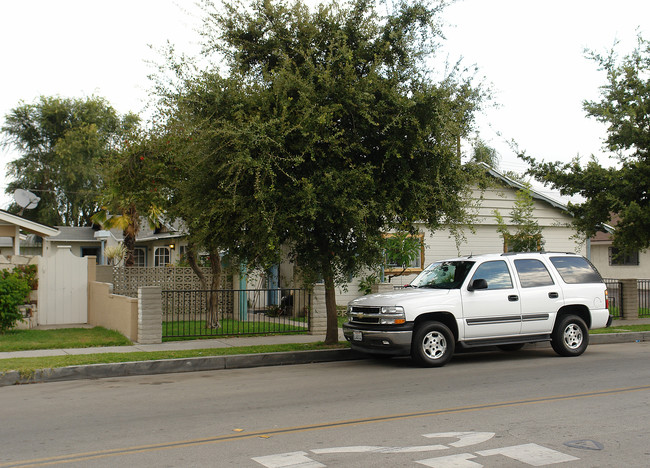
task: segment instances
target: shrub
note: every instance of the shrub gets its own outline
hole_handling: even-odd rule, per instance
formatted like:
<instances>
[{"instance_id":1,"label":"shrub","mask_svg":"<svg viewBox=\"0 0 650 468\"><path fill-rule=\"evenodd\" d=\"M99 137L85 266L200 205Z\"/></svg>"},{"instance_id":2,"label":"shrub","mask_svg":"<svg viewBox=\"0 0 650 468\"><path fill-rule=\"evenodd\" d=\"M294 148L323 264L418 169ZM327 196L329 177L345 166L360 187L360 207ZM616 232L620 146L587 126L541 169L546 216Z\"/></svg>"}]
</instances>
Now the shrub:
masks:
<instances>
[{"instance_id":1,"label":"shrub","mask_svg":"<svg viewBox=\"0 0 650 468\"><path fill-rule=\"evenodd\" d=\"M17 274L21 278L27 279L30 289L34 290L38 289L37 266L35 265L19 265L13 268L13 272Z\"/></svg>"},{"instance_id":2,"label":"shrub","mask_svg":"<svg viewBox=\"0 0 650 468\"><path fill-rule=\"evenodd\" d=\"M19 311L18 306L26 302L31 289L29 280L22 275L21 272L13 271L14 272L3 271L0 275L0 334L4 334L8 330L14 327L22 317Z\"/></svg>"}]
</instances>

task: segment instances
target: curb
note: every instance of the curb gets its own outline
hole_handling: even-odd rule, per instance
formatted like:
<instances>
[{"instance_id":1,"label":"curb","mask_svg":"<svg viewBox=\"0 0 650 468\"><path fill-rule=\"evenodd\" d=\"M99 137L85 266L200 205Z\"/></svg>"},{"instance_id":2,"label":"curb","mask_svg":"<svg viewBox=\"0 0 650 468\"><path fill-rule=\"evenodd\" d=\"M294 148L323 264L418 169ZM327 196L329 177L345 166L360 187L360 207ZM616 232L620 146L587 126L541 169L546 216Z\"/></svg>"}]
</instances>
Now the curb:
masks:
<instances>
[{"instance_id":1,"label":"curb","mask_svg":"<svg viewBox=\"0 0 650 468\"><path fill-rule=\"evenodd\" d=\"M248 368L352 360L365 359L369 356L349 349L335 349L331 350L295 351L273 353L214 356L145 361L85 365L36 370L33 375L23 376L17 371L9 371L0 375L0 387L14 385L75 380L159 374ZM650 332L629 332L625 333L598 334L590 335L590 345L604 344L630 343L650 341ZM548 347L548 343L532 344L533 347Z\"/></svg>"},{"instance_id":2,"label":"curb","mask_svg":"<svg viewBox=\"0 0 650 468\"><path fill-rule=\"evenodd\" d=\"M36 370L33 375L23 376L17 371L9 371L0 375L0 387L13 385L64 381L73 380L160 374L260 367L365 359L363 355L350 349L335 349L331 350L300 351L259 354L228 355L131 362L96 364L43 369Z\"/></svg>"}]
</instances>

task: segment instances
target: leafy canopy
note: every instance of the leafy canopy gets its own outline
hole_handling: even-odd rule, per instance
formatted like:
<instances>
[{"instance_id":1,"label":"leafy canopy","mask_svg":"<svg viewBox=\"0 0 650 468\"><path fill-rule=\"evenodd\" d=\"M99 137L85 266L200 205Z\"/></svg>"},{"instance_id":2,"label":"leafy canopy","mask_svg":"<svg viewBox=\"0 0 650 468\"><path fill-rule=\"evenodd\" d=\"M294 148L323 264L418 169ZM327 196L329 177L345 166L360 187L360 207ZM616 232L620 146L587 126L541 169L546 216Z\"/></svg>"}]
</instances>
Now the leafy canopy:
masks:
<instances>
[{"instance_id":1,"label":"leafy canopy","mask_svg":"<svg viewBox=\"0 0 650 468\"><path fill-rule=\"evenodd\" d=\"M111 152L103 161L101 194L98 198L101 207L90 219L107 229L118 228L123 231L125 253L124 262L125 266L132 266L134 262L135 241L140 228L141 219L145 219L152 228L158 225L162 216L162 208L169 195L169 191L160 179L160 174L166 170L161 164L159 138L138 128L125 135L118 150Z\"/></svg>"},{"instance_id":2,"label":"leafy canopy","mask_svg":"<svg viewBox=\"0 0 650 468\"><path fill-rule=\"evenodd\" d=\"M587 200L582 203L569 205L569 209L575 217L575 226L589 237L596 233L601 223L609 223L613 214L620 218L614 236L614 243L621 251L644 250L650 246L650 201L648 191L650 184L650 42L639 36L637 47L623 58L619 58L614 48L604 55L591 52L588 56L606 72L607 82L601 89L600 99L595 101L585 101L584 105L587 115L607 124L606 147L616 155L617 165L609 168L603 167L593 158L584 165L577 159L565 165L559 162L545 163L525 155L520 156L531 165L529 174L559 190L564 195L581 195Z\"/></svg>"},{"instance_id":3,"label":"leafy canopy","mask_svg":"<svg viewBox=\"0 0 650 468\"><path fill-rule=\"evenodd\" d=\"M336 317L334 287L364 267L382 263L383 234L394 229L415 234L420 221L435 229L442 224L466 222L465 195L469 179L457 156L457 141L468 134L483 93L455 70L437 82L425 66L438 38L438 8L423 2L396 2L391 12L381 16L372 1L363 0L322 5L311 11L303 2L259 1L247 5L240 2L225 3L221 9L209 8L203 33L206 53L218 53L226 67L180 76L181 89L164 95L174 117L168 121L187 150L176 152L187 158L177 190L180 206L201 207L205 224L210 223L211 231L204 229L204 242L213 241L247 259L264 258L263 250L275 254L284 245L307 278L324 278L327 292L328 340L336 339Z\"/></svg>"},{"instance_id":4,"label":"leafy canopy","mask_svg":"<svg viewBox=\"0 0 650 468\"><path fill-rule=\"evenodd\" d=\"M7 114L1 131L4 135L4 145L14 147L22 154L8 165L8 175L11 180L5 192L10 193L19 188L34 191L41 199L36 209L25 211L24 217L46 224L53 225L83 226L90 224L90 217L97 209L98 188L102 178L100 165L111 151L115 149L122 134L137 123L138 118L130 113L122 117L102 98L69 99L42 96L33 104L21 103ZM20 208L14 205L10 209L16 213Z\"/></svg>"}]
</instances>

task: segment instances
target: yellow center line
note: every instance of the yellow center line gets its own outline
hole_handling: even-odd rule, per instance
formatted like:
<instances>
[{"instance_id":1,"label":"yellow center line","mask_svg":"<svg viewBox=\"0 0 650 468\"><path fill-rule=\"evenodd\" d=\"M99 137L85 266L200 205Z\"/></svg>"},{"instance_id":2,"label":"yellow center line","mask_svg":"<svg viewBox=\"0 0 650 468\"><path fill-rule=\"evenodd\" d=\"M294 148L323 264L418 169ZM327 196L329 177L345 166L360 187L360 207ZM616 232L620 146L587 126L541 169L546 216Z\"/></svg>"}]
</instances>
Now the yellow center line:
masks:
<instances>
[{"instance_id":1,"label":"yellow center line","mask_svg":"<svg viewBox=\"0 0 650 468\"><path fill-rule=\"evenodd\" d=\"M650 390L650 385L645 386L628 387L581 393L551 396L538 398L499 402L417 412L381 416L360 419L346 420L302 426L273 429L265 431L243 432L205 438L148 445L136 446L34 459L4 463L0 464L0 468L24 468L85 461L94 459L156 451L247 439L265 436L270 436L367 424L432 416L494 409L594 397L618 395L618 394Z\"/></svg>"}]
</instances>

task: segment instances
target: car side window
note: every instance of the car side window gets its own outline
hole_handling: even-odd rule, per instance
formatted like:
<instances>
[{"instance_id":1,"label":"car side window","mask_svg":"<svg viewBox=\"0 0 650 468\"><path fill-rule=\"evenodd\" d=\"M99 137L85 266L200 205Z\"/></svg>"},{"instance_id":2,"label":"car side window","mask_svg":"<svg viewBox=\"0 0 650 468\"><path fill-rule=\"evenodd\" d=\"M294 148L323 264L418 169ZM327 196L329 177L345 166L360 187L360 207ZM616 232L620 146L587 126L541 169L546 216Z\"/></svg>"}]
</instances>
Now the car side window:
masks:
<instances>
[{"instance_id":1,"label":"car side window","mask_svg":"<svg viewBox=\"0 0 650 468\"><path fill-rule=\"evenodd\" d=\"M603 283L602 278L592 264L582 257L551 257L550 259L564 281L567 284L595 283Z\"/></svg>"},{"instance_id":2,"label":"car side window","mask_svg":"<svg viewBox=\"0 0 650 468\"><path fill-rule=\"evenodd\" d=\"M544 263L539 260L531 259L520 259L514 261L518 276L522 287L525 288L545 286L549 286L554 284L554 282Z\"/></svg>"},{"instance_id":3,"label":"car side window","mask_svg":"<svg viewBox=\"0 0 650 468\"><path fill-rule=\"evenodd\" d=\"M509 289L513 288L512 279L507 265L505 261L491 261L483 263L479 266L473 276L472 280L479 279L485 279L489 288L486 289Z\"/></svg>"}]
</instances>

